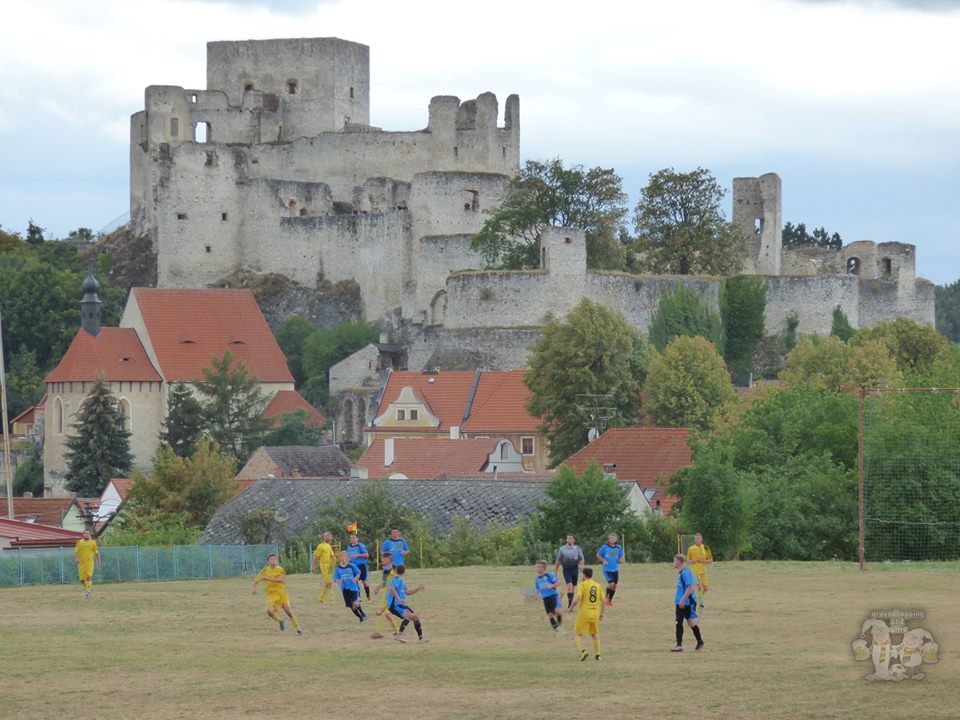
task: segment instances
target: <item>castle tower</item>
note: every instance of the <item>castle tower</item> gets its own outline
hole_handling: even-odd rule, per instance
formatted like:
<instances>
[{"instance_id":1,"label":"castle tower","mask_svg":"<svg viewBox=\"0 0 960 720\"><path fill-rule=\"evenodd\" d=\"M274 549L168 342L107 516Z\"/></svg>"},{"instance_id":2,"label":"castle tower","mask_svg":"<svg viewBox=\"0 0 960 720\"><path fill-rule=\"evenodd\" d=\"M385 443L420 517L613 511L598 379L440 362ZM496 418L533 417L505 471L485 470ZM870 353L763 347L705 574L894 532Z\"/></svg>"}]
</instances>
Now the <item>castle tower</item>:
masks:
<instances>
[{"instance_id":1,"label":"castle tower","mask_svg":"<svg viewBox=\"0 0 960 720\"><path fill-rule=\"evenodd\" d=\"M81 301L82 330L94 337L100 335L100 325L101 307L102 303L98 295L100 289L100 285L91 272L87 277L82 284L82 288L85 293Z\"/></svg>"},{"instance_id":2,"label":"castle tower","mask_svg":"<svg viewBox=\"0 0 960 720\"><path fill-rule=\"evenodd\" d=\"M733 178L733 222L741 229L746 248L743 270L744 274L780 275L782 236L782 199L781 180L776 173L768 173L758 177Z\"/></svg>"}]
</instances>

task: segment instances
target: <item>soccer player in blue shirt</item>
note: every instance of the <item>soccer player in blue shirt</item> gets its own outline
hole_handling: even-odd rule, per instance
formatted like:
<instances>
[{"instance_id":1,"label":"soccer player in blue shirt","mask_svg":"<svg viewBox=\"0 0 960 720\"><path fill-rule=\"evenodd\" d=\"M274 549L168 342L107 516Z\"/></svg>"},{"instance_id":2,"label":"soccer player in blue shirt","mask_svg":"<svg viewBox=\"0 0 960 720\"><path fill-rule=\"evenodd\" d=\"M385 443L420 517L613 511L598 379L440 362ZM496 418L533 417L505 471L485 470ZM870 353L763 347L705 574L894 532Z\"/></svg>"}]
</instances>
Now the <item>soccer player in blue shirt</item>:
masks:
<instances>
[{"instance_id":1,"label":"soccer player in blue shirt","mask_svg":"<svg viewBox=\"0 0 960 720\"><path fill-rule=\"evenodd\" d=\"M391 552L394 560L394 566L398 568L405 565L405 558L409 551L409 545L401 536L398 528L392 528L390 532L390 538L385 540L381 546L381 550L385 550Z\"/></svg>"},{"instance_id":2,"label":"soccer player in blue shirt","mask_svg":"<svg viewBox=\"0 0 960 720\"><path fill-rule=\"evenodd\" d=\"M408 590L405 581L406 566L401 565L395 568L397 576L389 584L388 611L402 620L398 632L394 635L394 639L400 642L406 642L403 637L403 633L409 623L413 622L421 644L428 641L424 638L419 615L414 612L406 603L407 596L412 595L425 589L423 584Z\"/></svg>"},{"instance_id":3,"label":"soccer player in blue shirt","mask_svg":"<svg viewBox=\"0 0 960 720\"><path fill-rule=\"evenodd\" d=\"M364 544L360 543L357 534L350 534L349 543L346 549L350 559L350 563L356 566L360 573L360 579L365 591L366 599L370 600L370 590L367 582L368 572L368 563L369 553L367 548Z\"/></svg>"},{"instance_id":4,"label":"soccer player in blue shirt","mask_svg":"<svg viewBox=\"0 0 960 720\"><path fill-rule=\"evenodd\" d=\"M344 550L340 552L338 564L334 567L333 582L340 585L345 606L351 610L361 623L365 621L367 616L362 609L360 603L359 587L360 572L356 565L350 564L348 552Z\"/></svg>"},{"instance_id":5,"label":"soccer player in blue shirt","mask_svg":"<svg viewBox=\"0 0 960 720\"><path fill-rule=\"evenodd\" d=\"M676 645L671 652L683 652L682 644L684 631L683 624L685 620L693 632L697 642L695 650L699 651L703 648L704 644L698 624L698 615L696 609L696 579L690 568L686 566L686 557L679 553L675 557L675 568L678 572L677 586L675 596Z\"/></svg>"},{"instance_id":6,"label":"soccer player in blue shirt","mask_svg":"<svg viewBox=\"0 0 960 720\"><path fill-rule=\"evenodd\" d=\"M551 625L554 631L559 631L559 627L562 622L562 614L558 606L560 598L558 590L561 584L556 575L547 571L547 564L545 560L539 560L536 564L536 573L535 586L539 593Z\"/></svg>"},{"instance_id":7,"label":"soccer player in blue shirt","mask_svg":"<svg viewBox=\"0 0 960 720\"><path fill-rule=\"evenodd\" d=\"M614 595L619 581L619 564L624 556L623 548L618 543L617 534L609 534L607 543L599 548L596 558L601 562L605 578L607 582L606 593L606 604L612 607Z\"/></svg>"}]
</instances>

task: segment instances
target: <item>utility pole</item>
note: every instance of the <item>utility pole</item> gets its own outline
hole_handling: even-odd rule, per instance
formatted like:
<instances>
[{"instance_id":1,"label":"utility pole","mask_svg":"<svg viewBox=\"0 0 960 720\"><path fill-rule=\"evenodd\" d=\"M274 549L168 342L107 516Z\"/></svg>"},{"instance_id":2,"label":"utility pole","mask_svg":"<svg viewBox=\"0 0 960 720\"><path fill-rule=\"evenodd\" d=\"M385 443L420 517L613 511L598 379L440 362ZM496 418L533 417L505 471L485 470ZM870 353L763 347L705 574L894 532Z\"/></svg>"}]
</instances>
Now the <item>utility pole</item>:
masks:
<instances>
[{"instance_id":1,"label":"utility pole","mask_svg":"<svg viewBox=\"0 0 960 720\"><path fill-rule=\"evenodd\" d=\"M10 456L10 444L6 388L5 367L3 354L2 323L2 307L0 307L0 420L2 420L3 454L5 480L6 482L7 508L8 519L14 520L11 461Z\"/></svg>"}]
</instances>

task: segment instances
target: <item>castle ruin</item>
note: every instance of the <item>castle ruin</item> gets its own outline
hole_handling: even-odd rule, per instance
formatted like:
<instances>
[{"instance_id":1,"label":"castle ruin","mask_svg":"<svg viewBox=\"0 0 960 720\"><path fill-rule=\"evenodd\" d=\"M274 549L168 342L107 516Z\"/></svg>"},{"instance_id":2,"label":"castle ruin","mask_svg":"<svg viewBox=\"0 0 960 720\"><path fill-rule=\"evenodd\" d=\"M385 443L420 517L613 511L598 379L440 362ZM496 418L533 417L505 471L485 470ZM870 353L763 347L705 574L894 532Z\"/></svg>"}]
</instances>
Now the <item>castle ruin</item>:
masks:
<instances>
[{"instance_id":1,"label":"castle ruin","mask_svg":"<svg viewBox=\"0 0 960 720\"><path fill-rule=\"evenodd\" d=\"M528 346L549 318L562 316L584 296L620 311L632 325L645 332L662 293L682 282L716 309L722 278L639 276L587 270L583 233L572 229L549 229L543 236L540 270L520 272L488 271L469 244L510 179L519 172L519 98L508 96L501 125L497 97L490 92L463 102L449 95L430 99L425 129L400 133L370 126L369 47L332 37L207 43L207 90L152 85L145 90L145 108L131 117L131 225L135 233L149 235L157 255L160 287L204 288L239 270L281 274L311 288L322 280L358 282L366 319L392 318L395 340L407 345L409 368L439 365L458 354L492 369L525 366ZM743 272L767 278L766 331L770 336L784 331L788 316L797 313L800 333L829 333L834 309L839 306L856 329L897 317L933 324L933 285L915 276L915 247L900 243L854 242L837 251L818 248L782 249L782 181L774 174L733 180L733 218L746 240Z\"/></svg>"}]
</instances>

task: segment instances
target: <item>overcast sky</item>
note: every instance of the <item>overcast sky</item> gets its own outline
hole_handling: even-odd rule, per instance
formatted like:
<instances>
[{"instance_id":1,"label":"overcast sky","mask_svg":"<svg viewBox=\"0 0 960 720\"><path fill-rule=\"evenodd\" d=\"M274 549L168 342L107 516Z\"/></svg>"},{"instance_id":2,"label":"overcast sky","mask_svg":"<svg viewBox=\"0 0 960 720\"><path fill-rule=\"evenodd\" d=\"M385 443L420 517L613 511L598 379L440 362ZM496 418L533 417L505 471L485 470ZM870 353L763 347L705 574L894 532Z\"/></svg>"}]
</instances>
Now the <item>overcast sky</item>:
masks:
<instances>
[{"instance_id":1,"label":"overcast sky","mask_svg":"<svg viewBox=\"0 0 960 720\"><path fill-rule=\"evenodd\" d=\"M212 40L337 36L371 47L371 123L390 131L424 128L430 96L451 93L465 100L489 89L502 101L512 92L521 97L521 152L524 159L562 158L566 163L616 168L634 204L649 175L668 165L682 171L705 166L729 189L732 178L776 172L782 177L784 220L839 232L844 240L905 241L917 245L918 273L939 284L960 280L960 2L949 0L707 0L596 2L357 0L199 1L193 0L30 0L5 4L0 23L0 226L23 232L30 218L59 238L81 225L98 231L128 211L128 116L143 108L143 88L154 83L205 88L205 43Z\"/></svg>"}]
</instances>

